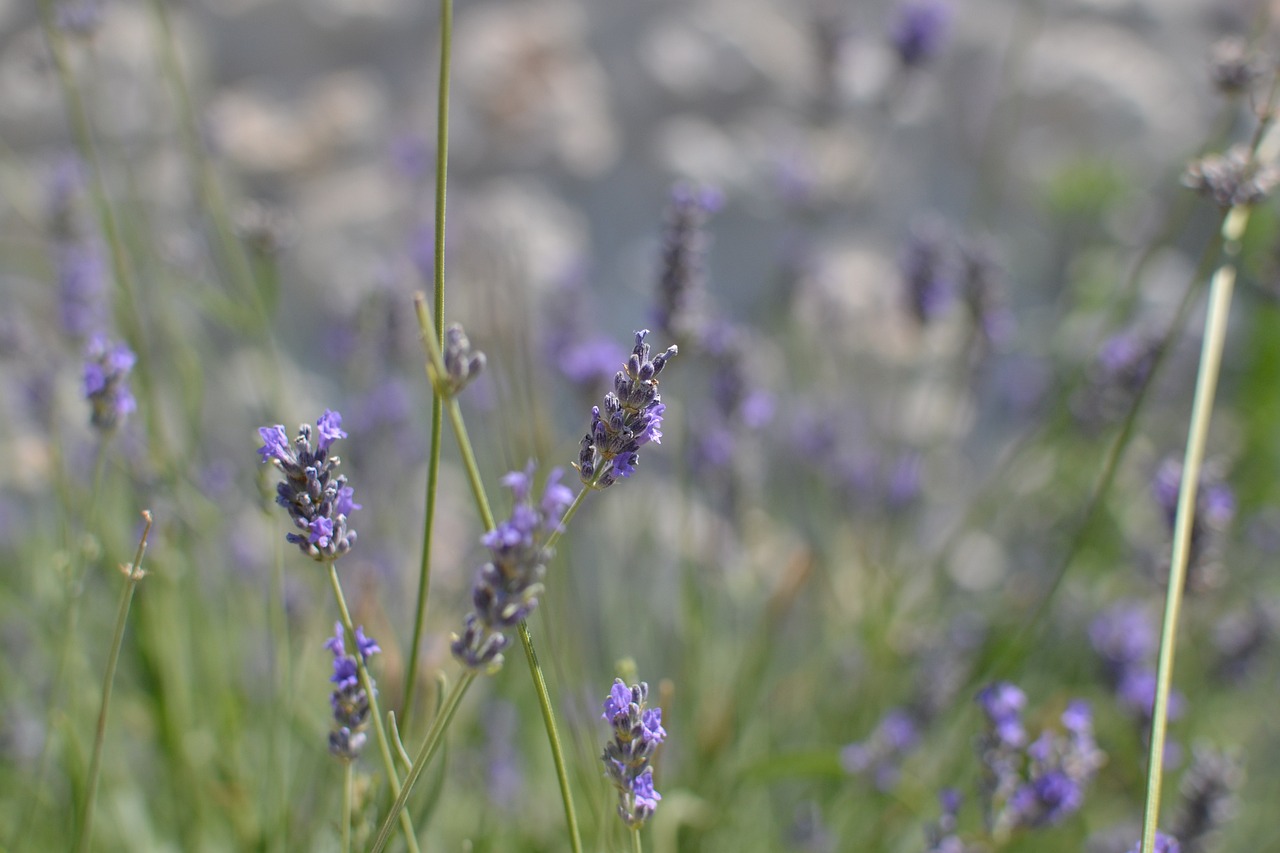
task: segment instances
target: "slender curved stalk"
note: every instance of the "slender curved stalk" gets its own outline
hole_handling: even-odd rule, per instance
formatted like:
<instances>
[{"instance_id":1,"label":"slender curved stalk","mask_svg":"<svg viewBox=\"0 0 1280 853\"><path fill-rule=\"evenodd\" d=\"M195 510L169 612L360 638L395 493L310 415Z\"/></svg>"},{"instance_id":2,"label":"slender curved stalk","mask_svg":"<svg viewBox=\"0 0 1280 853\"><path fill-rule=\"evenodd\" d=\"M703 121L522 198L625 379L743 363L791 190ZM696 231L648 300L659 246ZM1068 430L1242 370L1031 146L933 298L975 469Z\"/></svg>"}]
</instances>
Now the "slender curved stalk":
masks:
<instances>
[{"instance_id":1,"label":"slender curved stalk","mask_svg":"<svg viewBox=\"0 0 1280 853\"><path fill-rule=\"evenodd\" d=\"M633 853L643 853L643 849L640 832L639 828L632 828L631 833L632 847Z\"/></svg>"},{"instance_id":2,"label":"slender curved stalk","mask_svg":"<svg viewBox=\"0 0 1280 853\"><path fill-rule=\"evenodd\" d=\"M101 758L105 740L107 716L112 694L112 688L132 598L137 585L145 575L141 565L152 523L152 517L149 511L142 512L145 523L132 563L121 567L126 576L126 584L122 590L112 642L104 676L101 701L88 777L87 790L83 807L77 851L87 853L91 844L94 807L101 770Z\"/></svg>"},{"instance_id":3,"label":"slender curved stalk","mask_svg":"<svg viewBox=\"0 0 1280 853\"><path fill-rule=\"evenodd\" d=\"M370 853L380 853L388 842L392 829L392 822L398 814L402 817L408 813L403 810L409 793L443 741L443 734L451 722L463 697L477 676L478 672L467 670L442 707L426 737L405 778L403 787L399 789L398 795L389 812L384 819Z\"/></svg>"},{"instance_id":4,"label":"slender curved stalk","mask_svg":"<svg viewBox=\"0 0 1280 853\"><path fill-rule=\"evenodd\" d=\"M1145 853L1153 852L1160 805L1168 706L1176 644L1176 634L1185 582L1198 485L1220 366L1235 275L1233 260L1239 251L1239 240L1249 219L1249 208L1233 208L1223 225L1224 251L1228 259L1216 272L1211 282L1209 305L1191 414L1175 519L1171 562L1161 636L1152 724L1141 850Z\"/></svg>"},{"instance_id":5,"label":"slender curved stalk","mask_svg":"<svg viewBox=\"0 0 1280 853\"><path fill-rule=\"evenodd\" d=\"M452 26L452 0L441 0L440 23L440 59L438 85L434 250L434 341L441 347L444 335L444 268L446 200L449 126L449 102ZM430 556L440 460L443 401L442 395L437 390L432 397L430 445L417 604L401 714L401 722L407 725L416 687L419 650L429 592Z\"/></svg>"},{"instance_id":6,"label":"slender curved stalk","mask_svg":"<svg viewBox=\"0 0 1280 853\"><path fill-rule=\"evenodd\" d=\"M328 561L330 581L339 610L342 624L352 648L358 650L354 655L361 687L365 690L370 706L370 715L384 769L393 793L398 796L403 792L377 700L377 694L355 640L355 628L342 589L334 561ZM407 812L399 811L399 818L409 851L419 851L411 818Z\"/></svg>"}]
</instances>

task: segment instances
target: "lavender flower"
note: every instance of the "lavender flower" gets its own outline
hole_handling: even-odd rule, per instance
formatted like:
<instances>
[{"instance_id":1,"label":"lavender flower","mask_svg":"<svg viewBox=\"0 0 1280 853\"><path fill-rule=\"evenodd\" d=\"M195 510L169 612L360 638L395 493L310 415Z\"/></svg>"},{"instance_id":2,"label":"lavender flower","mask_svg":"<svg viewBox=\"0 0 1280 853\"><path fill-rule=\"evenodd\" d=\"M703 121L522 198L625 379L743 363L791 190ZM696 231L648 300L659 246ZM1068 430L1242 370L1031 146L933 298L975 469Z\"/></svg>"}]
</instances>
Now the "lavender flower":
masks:
<instances>
[{"instance_id":1,"label":"lavender flower","mask_svg":"<svg viewBox=\"0 0 1280 853\"><path fill-rule=\"evenodd\" d=\"M1195 513L1192 522L1188 559L1187 587L1194 590L1213 585L1215 578L1213 559L1216 543L1214 534L1226 528L1234 518L1235 500L1231 489L1210 471L1202 469L1200 486L1197 490ZM1152 493L1170 532L1174 530L1182 473L1181 463L1168 457L1161 464L1152 481Z\"/></svg>"},{"instance_id":2,"label":"lavender flower","mask_svg":"<svg viewBox=\"0 0 1280 853\"><path fill-rule=\"evenodd\" d=\"M941 225L935 222L926 222L913 228L903 251L899 266L905 286L905 295L908 309L920 325L924 326L941 317L953 300L956 289L956 273L951 252L951 237Z\"/></svg>"},{"instance_id":3,"label":"lavender flower","mask_svg":"<svg viewBox=\"0 0 1280 853\"><path fill-rule=\"evenodd\" d=\"M1182 780L1180 804L1174 820L1174 835L1180 840L1185 853L1205 853L1211 848L1213 838L1225 823L1234 816L1238 789L1243 781L1243 771L1238 761L1230 755L1208 747L1198 747L1193 750L1192 761Z\"/></svg>"},{"instance_id":4,"label":"lavender flower","mask_svg":"<svg viewBox=\"0 0 1280 853\"><path fill-rule=\"evenodd\" d=\"M1182 178L1183 185L1210 199L1221 209L1255 205L1265 201L1280 180L1280 170L1272 166L1258 163L1247 146L1235 145L1224 154L1209 154L1190 163Z\"/></svg>"},{"instance_id":5,"label":"lavender flower","mask_svg":"<svg viewBox=\"0 0 1280 853\"><path fill-rule=\"evenodd\" d=\"M939 819L925 830L927 844L926 853L965 853L965 845L957 834L959 809L962 803L962 797L958 791L949 788L941 791L939 795L939 801L941 812Z\"/></svg>"},{"instance_id":6,"label":"lavender flower","mask_svg":"<svg viewBox=\"0 0 1280 853\"><path fill-rule=\"evenodd\" d=\"M618 814L628 827L639 829L652 815L662 797L654 790L650 760L667 735L661 724L661 708L647 708L648 685L643 682L628 688L621 679L616 679L604 703L602 717L613 726L614 737L605 747L602 757L608 777L619 793Z\"/></svg>"},{"instance_id":7,"label":"lavender flower","mask_svg":"<svg viewBox=\"0 0 1280 853\"><path fill-rule=\"evenodd\" d=\"M335 623L335 635L327 640L324 645L334 656L331 682L335 685L331 697L335 728L330 732L329 745L331 754L345 761L352 761L358 756L367 739L365 731L370 715L369 697L359 682L358 665L355 657L346 653L344 642L344 632L341 623ZM370 657L381 650L375 641L365 635L361 626L355 632L357 650L366 666Z\"/></svg>"},{"instance_id":8,"label":"lavender flower","mask_svg":"<svg viewBox=\"0 0 1280 853\"><path fill-rule=\"evenodd\" d=\"M673 346L651 360L649 345L644 342L648 329L635 333L635 346L623 370L616 372L613 391L606 393L603 407L593 407L591 430L582 440L577 468L583 483L590 487L602 489L611 485L620 477L629 477L636 469L639 448L650 442L660 443L661 435L660 427L665 409L658 392L658 376L668 361L676 355L677 347Z\"/></svg>"},{"instance_id":9,"label":"lavender flower","mask_svg":"<svg viewBox=\"0 0 1280 853\"><path fill-rule=\"evenodd\" d=\"M356 532L347 528L349 515L362 506L353 502L353 489L347 485L346 476L333 474L341 463L340 458L328 452L334 442L348 436L341 428L342 416L336 412L327 409L316 423L316 446L312 448L312 428L301 424L297 438L290 444L282 425L259 428L259 434L264 443L258 451L262 462L271 462L286 478L277 485L277 503L288 511L298 531L286 534L287 540L317 562L330 562L347 553L356 541Z\"/></svg>"},{"instance_id":10,"label":"lavender flower","mask_svg":"<svg viewBox=\"0 0 1280 853\"><path fill-rule=\"evenodd\" d=\"M107 269L101 247L93 242L60 241L53 246L59 304L59 318L64 331L75 338L83 338L103 321L103 295L106 289Z\"/></svg>"},{"instance_id":11,"label":"lavender flower","mask_svg":"<svg viewBox=\"0 0 1280 853\"><path fill-rule=\"evenodd\" d=\"M1181 849L1176 837L1157 832L1155 836L1153 848L1153 853L1181 853ZM1141 853L1142 846L1140 841L1129 850L1129 853Z\"/></svg>"},{"instance_id":12,"label":"lavender flower","mask_svg":"<svg viewBox=\"0 0 1280 853\"><path fill-rule=\"evenodd\" d=\"M520 623L536 608L551 551L545 543L560 527L561 519L574 498L571 490L559 482L563 471L557 467L549 474L541 499L535 504L532 498L533 466L531 462L524 472L510 472L501 481L512 492L515 502L511 516L483 536L481 542L490 550L490 560L477 570L472 589L473 610L465 619L463 633L451 636L451 649L456 659L468 668L495 671L503 664L502 652L511 642L506 632Z\"/></svg>"},{"instance_id":13,"label":"lavender flower","mask_svg":"<svg viewBox=\"0 0 1280 853\"><path fill-rule=\"evenodd\" d=\"M904 66L917 67L926 63L939 53L946 39L950 26L952 11L950 5L942 0L905 0L896 9L889 33L890 40Z\"/></svg>"},{"instance_id":14,"label":"lavender flower","mask_svg":"<svg viewBox=\"0 0 1280 853\"><path fill-rule=\"evenodd\" d=\"M679 183L671 192L664 231L656 313L656 324L661 331L678 340L690 342L700 333L701 319L699 315L705 279L704 258L708 242L704 229L707 218L721 207L722 196L713 189L699 189Z\"/></svg>"},{"instance_id":15,"label":"lavender flower","mask_svg":"<svg viewBox=\"0 0 1280 853\"><path fill-rule=\"evenodd\" d=\"M482 371L486 363L485 354L472 348L469 340L460 324L455 323L448 326L445 331L443 357L446 373L444 380L446 395L452 397L458 393Z\"/></svg>"},{"instance_id":16,"label":"lavender flower","mask_svg":"<svg viewBox=\"0 0 1280 853\"><path fill-rule=\"evenodd\" d=\"M93 427L103 434L111 433L121 425L128 415L136 410L136 401L127 384L127 377L136 361L136 355L124 344L114 344L101 335L92 338L87 346L83 375L84 393L91 406L90 422Z\"/></svg>"},{"instance_id":17,"label":"lavender flower","mask_svg":"<svg viewBox=\"0 0 1280 853\"><path fill-rule=\"evenodd\" d=\"M1017 829L1042 827L1057 823L1078 810L1083 802L1085 788L1105 759L1093 738L1091 712L1085 702L1071 702L1061 718L1063 732L1046 731L1028 745L1021 715L1026 699L1022 691L1009 683L996 683L982 690L976 699L987 717L987 730L978 743L984 767L983 796L988 826L998 837Z\"/></svg>"},{"instance_id":18,"label":"lavender flower","mask_svg":"<svg viewBox=\"0 0 1280 853\"><path fill-rule=\"evenodd\" d=\"M872 773L877 788L882 791L889 791L897 784L902 760L919 742L920 736L917 721L909 712L901 708L894 708L887 712L871 736L865 740L847 745L841 751L840 757L842 766L847 773L854 774Z\"/></svg>"}]
</instances>

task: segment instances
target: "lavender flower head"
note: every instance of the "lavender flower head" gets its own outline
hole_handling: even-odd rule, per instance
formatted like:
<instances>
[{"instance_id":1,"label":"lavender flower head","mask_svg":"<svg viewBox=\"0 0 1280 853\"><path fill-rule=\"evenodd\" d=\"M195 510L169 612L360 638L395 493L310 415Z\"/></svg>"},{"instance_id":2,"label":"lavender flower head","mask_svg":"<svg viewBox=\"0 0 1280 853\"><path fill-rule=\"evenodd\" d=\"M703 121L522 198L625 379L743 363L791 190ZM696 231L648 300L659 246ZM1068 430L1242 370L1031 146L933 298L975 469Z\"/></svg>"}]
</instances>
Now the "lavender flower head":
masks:
<instances>
[{"instance_id":1,"label":"lavender flower head","mask_svg":"<svg viewBox=\"0 0 1280 853\"><path fill-rule=\"evenodd\" d=\"M926 63L939 53L948 35L952 14L951 6L943 0L906 0L897 7L889 32L889 38L903 65L907 67L917 67Z\"/></svg>"},{"instance_id":2,"label":"lavender flower head","mask_svg":"<svg viewBox=\"0 0 1280 853\"><path fill-rule=\"evenodd\" d=\"M618 814L629 828L639 828L652 816L662 796L654 790L650 760L667 735L661 724L661 708L647 708L648 685L644 682L629 687L620 679L616 679L605 701L602 717L612 725L614 738L606 744L602 757L607 776L619 793Z\"/></svg>"},{"instance_id":3,"label":"lavender flower head","mask_svg":"<svg viewBox=\"0 0 1280 853\"><path fill-rule=\"evenodd\" d=\"M136 355L124 344L114 344L102 336L94 336L87 346L83 375L84 393L91 406L90 422L93 427L104 434L111 433L121 425L127 416L136 410L136 401L127 384L127 377L136 361Z\"/></svg>"},{"instance_id":4,"label":"lavender flower head","mask_svg":"<svg viewBox=\"0 0 1280 853\"><path fill-rule=\"evenodd\" d=\"M334 475L342 460L329 452L334 442L348 436L341 428L342 416L336 412L327 409L316 423L316 448L312 448L312 428L304 423L291 445L282 425L259 428L259 434L264 443L258 450L262 463L271 462L285 477L277 486L277 503L288 511L298 531L286 534L287 540L317 562L330 562L347 553L356 541L356 533L347 527L350 514L362 506L353 501L353 491L344 475Z\"/></svg>"},{"instance_id":5,"label":"lavender flower head","mask_svg":"<svg viewBox=\"0 0 1280 853\"><path fill-rule=\"evenodd\" d=\"M707 218L719 209L723 200L718 191L678 183L671 192L663 238L655 323L661 331L678 340L689 341L700 332L701 320L699 314L705 281L704 259L708 242L704 229Z\"/></svg>"},{"instance_id":6,"label":"lavender flower head","mask_svg":"<svg viewBox=\"0 0 1280 853\"><path fill-rule=\"evenodd\" d=\"M926 222L913 228L901 256L899 266L905 288L905 296L908 309L921 327L940 318L953 301L957 288L955 264L951 254L951 238L944 227L935 222Z\"/></svg>"},{"instance_id":7,"label":"lavender flower head","mask_svg":"<svg viewBox=\"0 0 1280 853\"><path fill-rule=\"evenodd\" d=\"M482 371L486 364L486 358L483 352L473 350L461 324L453 323L445 329L443 356L446 374L444 381L448 397L456 395Z\"/></svg>"},{"instance_id":8,"label":"lavender flower head","mask_svg":"<svg viewBox=\"0 0 1280 853\"><path fill-rule=\"evenodd\" d=\"M603 407L593 407L590 432L582 438L579 459L576 465L583 483L592 488L603 489L613 484L618 477L629 477L636 469L639 448L650 442L659 443L662 435L660 429L665 409L658 392L658 376L668 361L677 354L677 347L671 346L664 353L650 359L650 347L644 340L649 330L636 331L634 348L623 370L616 372L613 391L606 393Z\"/></svg>"},{"instance_id":9,"label":"lavender flower head","mask_svg":"<svg viewBox=\"0 0 1280 853\"><path fill-rule=\"evenodd\" d=\"M848 744L841 750L840 757L842 767L848 774L872 773L877 789L889 792L896 784L900 774L900 765L903 759L920 741L919 724L911 713L901 708L894 708L887 712L870 737L863 741Z\"/></svg>"},{"instance_id":10,"label":"lavender flower head","mask_svg":"<svg viewBox=\"0 0 1280 853\"><path fill-rule=\"evenodd\" d=\"M334 685L331 700L335 726L329 737L330 753L345 761L352 761L358 756L367 739L365 731L370 715L369 697L359 682L358 665L355 657L346 653L344 642L344 632L341 623L335 623L335 634L325 642L324 647L333 653L333 674L330 680ZM381 650L375 641L364 634L362 627L357 627L355 633L357 649L366 666L370 657Z\"/></svg>"},{"instance_id":11,"label":"lavender flower head","mask_svg":"<svg viewBox=\"0 0 1280 853\"><path fill-rule=\"evenodd\" d=\"M503 662L502 651L511 643L506 631L516 626L536 608L551 551L547 544L548 538L561 529L561 519L574 498L570 489L559 482L563 469L556 468L549 474L542 496L535 504L532 496L533 466L531 462L525 471L508 473L501 482L511 491L515 501L511 516L482 537L481 542L490 550L490 560L477 570L472 589L473 611L466 616L463 633L451 636L451 649L456 659L468 668L496 671Z\"/></svg>"}]
</instances>

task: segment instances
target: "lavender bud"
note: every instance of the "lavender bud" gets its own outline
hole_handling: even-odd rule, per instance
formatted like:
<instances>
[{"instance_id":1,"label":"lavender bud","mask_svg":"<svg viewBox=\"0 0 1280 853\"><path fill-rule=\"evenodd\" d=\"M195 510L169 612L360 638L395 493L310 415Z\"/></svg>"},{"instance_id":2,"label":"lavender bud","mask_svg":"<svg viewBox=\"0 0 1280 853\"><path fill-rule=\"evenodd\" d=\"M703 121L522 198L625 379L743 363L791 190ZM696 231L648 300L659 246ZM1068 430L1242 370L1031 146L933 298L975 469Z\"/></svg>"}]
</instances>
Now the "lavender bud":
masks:
<instances>
[{"instance_id":1,"label":"lavender bud","mask_svg":"<svg viewBox=\"0 0 1280 853\"><path fill-rule=\"evenodd\" d=\"M127 377L136 361L134 353L124 344L113 344L103 336L95 336L88 344L83 374L84 393L91 406L90 422L93 427L103 434L113 433L136 408L136 401L127 384Z\"/></svg>"},{"instance_id":2,"label":"lavender bud","mask_svg":"<svg viewBox=\"0 0 1280 853\"><path fill-rule=\"evenodd\" d=\"M469 340L460 324L454 323L447 327L445 331L443 358L446 372L445 383L447 387L446 395L452 397L458 393L482 371L486 363L485 354L472 348Z\"/></svg>"},{"instance_id":3,"label":"lavender bud","mask_svg":"<svg viewBox=\"0 0 1280 853\"><path fill-rule=\"evenodd\" d=\"M1260 204L1267 198L1280 180L1280 171L1271 166L1258 163L1247 146L1235 145L1224 154L1209 154L1189 164L1182 178L1183 185L1211 199L1222 209Z\"/></svg>"}]
</instances>

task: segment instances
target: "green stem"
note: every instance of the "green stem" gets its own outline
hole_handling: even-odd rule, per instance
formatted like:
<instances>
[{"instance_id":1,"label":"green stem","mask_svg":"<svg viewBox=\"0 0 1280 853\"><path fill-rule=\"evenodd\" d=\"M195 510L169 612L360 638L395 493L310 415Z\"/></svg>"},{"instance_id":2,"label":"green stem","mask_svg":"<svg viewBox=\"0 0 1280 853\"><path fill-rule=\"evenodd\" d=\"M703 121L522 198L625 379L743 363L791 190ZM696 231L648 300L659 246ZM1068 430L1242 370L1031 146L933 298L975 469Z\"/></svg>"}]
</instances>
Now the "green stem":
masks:
<instances>
[{"instance_id":1,"label":"green stem","mask_svg":"<svg viewBox=\"0 0 1280 853\"><path fill-rule=\"evenodd\" d=\"M438 96L434 241L433 277L434 291L434 342L442 347L444 336L444 269L449 123L449 102L452 26L452 0L441 0L440 21L440 60L438 78ZM430 555L440 460L443 396L436 390L432 397L431 431L418 593L412 641L400 722L407 727L416 688L419 650L429 592Z\"/></svg>"},{"instance_id":2,"label":"green stem","mask_svg":"<svg viewBox=\"0 0 1280 853\"><path fill-rule=\"evenodd\" d=\"M639 828L632 828L631 833L632 847L633 853L643 853L643 849L640 830Z\"/></svg>"},{"instance_id":3,"label":"green stem","mask_svg":"<svg viewBox=\"0 0 1280 853\"><path fill-rule=\"evenodd\" d=\"M367 695L370 706L370 715L384 769L394 794L398 796L403 792L384 726L381 712L378 705L377 694L355 640L355 629L345 599L334 561L328 561L330 581L348 642L355 651L354 656L361 685ZM401 811L399 817L409 851L418 851L416 836L409 813Z\"/></svg>"},{"instance_id":4,"label":"green stem","mask_svg":"<svg viewBox=\"0 0 1280 853\"><path fill-rule=\"evenodd\" d=\"M113 637L103 681L102 695L88 777L87 789L80 826L80 835L77 850L83 853L88 851L91 843L94 806L101 770L101 758L105 741L106 721L112 693L112 688L132 598L137 585L144 576L141 566L152 521L151 513L144 511L145 526L140 538L132 563L124 569L127 579L121 594Z\"/></svg>"},{"instance_id":5,"label":"green stem","mask_svg":"<svg viewBox=\"0 0 1280 853\"><path fill-rule=\"evenodd\" d=\"M574 853L582 853L580 835L561 742L556 725L554 713L544 675L538 660L526 622L522 620L519 625L519 634L536 691L554 763L570 838L571 847Z\"/></svg>"},{"instance_id":6,"label":"green stem","mask_svg":"<svg viewBox=\"0 0 1280 853\"><path fill-rule=\"evenodd\" d=\"M443 741L443 734L451 722L463 697L478 675L477 671L467 670L444 704L432 725L407 775L395 801L380 827L379 832L371 849L371 853L380 853L388 842L392 829L392 821L398 815L405 815L404 809L409 793Z\"/></svg>"},{"instance_id":7,"label":"green stem","mask_svg":"<svg viewBox=\"0 0 1280 853\"><path fill-rule=\"evenodd\" d=\"M1175 652L1175 642L1189 555L1198 484L1219 372L1235 275L1232 259L1240 252L1239 240L1249 219L1249 207L1232 208L1222 227L1226 260L1212 278L1199 367L1193 401L1175 519L1173 543L1157 670L1156 694L1153 709L1142 843L1142 853L1153 853L1159 813L1168 706Z\"/></svg>"}]
</instances>

